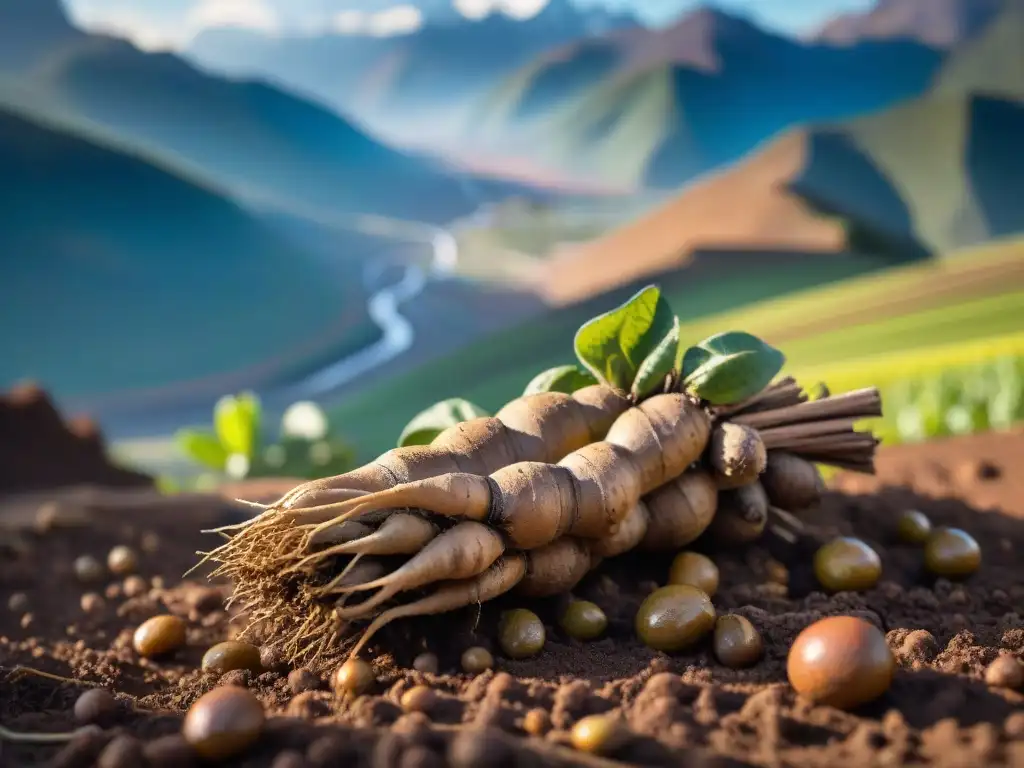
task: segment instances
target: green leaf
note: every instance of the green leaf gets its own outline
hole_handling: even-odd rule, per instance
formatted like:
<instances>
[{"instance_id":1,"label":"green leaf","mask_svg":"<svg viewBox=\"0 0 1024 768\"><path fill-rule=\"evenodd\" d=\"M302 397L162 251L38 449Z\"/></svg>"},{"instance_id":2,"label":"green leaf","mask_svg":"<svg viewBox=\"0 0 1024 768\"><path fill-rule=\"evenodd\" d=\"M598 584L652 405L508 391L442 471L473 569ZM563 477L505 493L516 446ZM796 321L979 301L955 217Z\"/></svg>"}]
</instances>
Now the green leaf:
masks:
<instances>
[{"instance_id":1,"label":"green leaf","mask_svg":"<svg viewBox=\"0 0 1024 768\"><path fill-rule=\"evenodd\" d=\"M638 400L654 392L663 382L674 366L679 345L680 329L678 318L674 318L672 327L654 350L641 363L634 379L631 392Z\"/></svg>"},{"instance_id":2,"label":"green leaf","mask_svg":"<svg viewBox=\"0 0 1024 768\"><path fill-rule=\"evenodd\" d=\"M662 298L659 287L652 285L643 289L622 305L587 322L578 331L574 340L575 350L580 363L598 379L609 385L629 391L641 364L658 346L672 329L675 318L668 303Z\"/></svg>"},{"instance_id":3,"label":"green leaf","mask_svg":"<svg viewBox=\"0 0 1024 768\"><path fill-rule=\"evenodd\" d=\"M214 410L214 423L217 436L228 454L241 454L253 458L257 446L261 412L259 401L254 394L246 392L235 396L225 396L218 401Z\"/></svg>"},{"instance_id":4,"label":"green leaf","mask_svg":"<svg viewBox=\"0 0 1024 768\"><path fill-rule=\"evenodd\" d=\"M786 357L778 350L749 333L734 331L715 335L686 350L683 356L681 367L684 388L714 405L725 405L739 402L755 394L768 385L781 369Z\"/></svg>"},{"instance_id":5,"label":"green leaf","mask_svg":"<svg viewBox=\"0 0 1024 768\"><path fill-rule=\"evenodd\" d=\"M566 365L547 369L536 376L528 383L522 395L527 395L548 392L561 392L570 394L582 388L596 384L598 380L588 371L581 370L577 365Z\"/></svg>"},{"instance_id":6,"label":"green leaf","mask_svg":"<svg viewBox=\"0 0 1024 768\"><path fill-rule=\"evenodd\" d=\"M441 432L448 428L464 421L490 415L482 409L469 401L459 398L451 398L440 402L421 412L410 421L402 431L398 444L399 448L410 445L427 445Z\"/></svg>"},{"instance_id":7,"label":"green leaf","mask_svg":"<svg viewBox=\"0 0 1024 768\"><path fill-rule=\"evenodd\" d=\"M190 429L182 429L176 433L175 440L181 451L189 458L205 466L218 471L223 471L225 467L228 453L214 434L202 431Z\"/></svg>"}]
</instances>

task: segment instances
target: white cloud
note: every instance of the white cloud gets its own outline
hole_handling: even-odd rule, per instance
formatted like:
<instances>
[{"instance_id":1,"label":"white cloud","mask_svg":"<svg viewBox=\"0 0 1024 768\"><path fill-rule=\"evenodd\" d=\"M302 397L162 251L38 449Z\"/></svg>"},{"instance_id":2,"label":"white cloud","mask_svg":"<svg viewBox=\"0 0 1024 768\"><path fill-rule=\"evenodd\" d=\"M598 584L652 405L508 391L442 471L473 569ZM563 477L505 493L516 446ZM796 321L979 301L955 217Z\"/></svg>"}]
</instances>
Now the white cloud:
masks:
<instances>
[{"instance_id":1,"label":"white cloud","mask_svg":"<svg viewBox=\"0 0 1024 768\"><path fill-rule=\"evenodd\" d=\"M368 26L371 34L381 36L412 33L423 25L423 14L417 7L410 5L400 5L371 15Z\"/></svg>"},{"instance_id":2,"label":"white cloud","mask_svg":"<svg viewBox=\"0 0 1024 768\"><path fill-rule=\"evenodd\" d=\"M212 27L233 26L271 32L278 30L280 21L276 12L265 0L203 0L189 11L185 18L186 27L196 32Z\"/></svg>"},{"instance_id":3,"label":"white cloud","mask_svg":"<svg viewBox=\"0 0 1024 768\"><path fill-rule=\"evenodd\" d=\"M419 29L423 23L423 14L417 7L410 5L400 5L376 12L367 12L355 10L342 11L334 15L331 28L342 34L360 34L381 37L411 33Z\"/></svg>"},{"instance_id":4,"label":"white cloud","mask_svg":"<svg viewBox=\"0 0 1024 768\"><path fill-rule=\"evenodd\" d=\"M469 19L474 20L482 19L487 16L495 10L497 5L496 0L453 0L453 6L461 15Z\"/></svg>"},{"instance_id":5,"label":"white cloud","mask_svg":"<svg viewBox=\"0 0 1024 768\"><path fill-rule=\"evenodd\" d=\"M453 0L453 6L461 15L471 20L480 20L493 13L501 13L513 19L521 21L530 19L540 13L547 5L550 0Z\"/></svg>"},{"instance_id":6,"label":"white cloud","mask_svg":"<svg viewBox=\"0 0 1024 768\"><path fill-rule=\"evenodd\" d=\"M141 49L153 51L173 49L180 44L185 32L181 24L168 24L166 21L124 6L100 7L94 4L83 3L75 6L69 6L69 17L76 26L97 33L128 39Z\"/></svg>"}]
</instances>

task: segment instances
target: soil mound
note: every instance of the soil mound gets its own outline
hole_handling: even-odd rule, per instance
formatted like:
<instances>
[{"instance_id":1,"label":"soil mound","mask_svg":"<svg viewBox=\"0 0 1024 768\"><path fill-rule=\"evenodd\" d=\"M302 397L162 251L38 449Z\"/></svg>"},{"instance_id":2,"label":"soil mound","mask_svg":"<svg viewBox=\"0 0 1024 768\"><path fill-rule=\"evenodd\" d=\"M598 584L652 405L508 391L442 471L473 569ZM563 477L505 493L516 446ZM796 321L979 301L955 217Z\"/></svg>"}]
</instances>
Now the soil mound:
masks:
<instances>
[{"instance_id":1,"label":"soil mound","mask_svg":"<svg viewBox=\"0 0 1024 768\"><path fill-rule=\"evenodd\" d=\"M1024 766L1024 694L985 682L985 670L1001 653L1024 659L1024 476L1024 432L881 451L878 478L840 476L821 506L803 517L816 540L851 534L866 540L883 559L884 579L869 592L826 595L815 588L806 551L769 551L763 548L714 553L723 581L714 601L718 610L747 616L764 635L765 657L749 670L731 670L717 663L707 647L671 656L652 651L635 640L632 618L641 599L666 576L668 563L648 557L610 561L575 593L601 604L611 621L605 637L585 644L567 639L554 623L558 600L530 604L547 623L547 645L537 657L514 662L495 650L496 668L476 677L457 673L459 655L468 645L491 645L499 604L439 619L410 623L380 636L374 688L355 700L337 697L321 674L231 672L221 677L198 670L207 647L238 633L245 621L222 608L228 587L181 575L217 539L198 530L224 524L236 513L216 496L171 497L110 491L94 494L85 512L64 501L69 512L3 535L7 550L0 552L0 725L19 731L63 731L74 727L73 703L91 683L115 692L121 708L105 731L81 734L64 747L1 743L3 766L187 766L195 763L178 734L187 706L216 685L246 685L261 699L270 715L262 737L243 758L223 763L247 767L578 766L1007 766ZM879 700L851 713L813 705L796 697L785 681L785 655L799 631L824 615L858 615L883 629L899 665L892 688ZM924 575L920 548L895 541L897 514L913 506L935 524L964 528L982 545L982 569L960 584ZM619 707L635 736L610 760L579 755L567 746L568 730L580 717ZM142 621L164 611L187 621L187 646L167 661L144 661L131 649L132 632ZM73 561L85 553L102 561L116 544L139 551L139 581L108 577L88 586L75 579ZM401 695L414 684L428 684L437 694L427 712L403 713ZM412 658L425 649L438 654L441 672L429 675L410 669ZM0 520L26 519L11 503L0 508ZM66 682L21 670L18 665L69 678Z\"/></svg>"},{"instance_id":2,"label":"soil mound","mask_svg":"<svg viewBox=\"0 0 1024 768\"><path fill-rule=\"evenodd\" d=\"M114 466L107 456L104 441L97 425L90 418L78 417L65 421L58 412L48 394L34 384L24 384L0 395L0 495L83 484L110 487L139 487L152 486L154 480L146 475Z\"/></svg>"}]
</instances>

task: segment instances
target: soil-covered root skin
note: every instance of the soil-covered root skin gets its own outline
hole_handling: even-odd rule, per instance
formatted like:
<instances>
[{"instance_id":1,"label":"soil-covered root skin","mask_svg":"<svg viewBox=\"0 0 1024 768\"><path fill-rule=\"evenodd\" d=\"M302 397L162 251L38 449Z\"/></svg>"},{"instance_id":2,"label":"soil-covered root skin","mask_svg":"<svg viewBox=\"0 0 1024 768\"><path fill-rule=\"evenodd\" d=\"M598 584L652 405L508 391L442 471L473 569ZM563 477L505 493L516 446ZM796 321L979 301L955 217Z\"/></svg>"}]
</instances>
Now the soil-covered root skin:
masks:
<instances>
[{"instance_id":1,"label":"soil-covered root skin","mask_svg":"<svg viewBox=\"0 0 1024 768\"><path fill-rule=\"evenodd\" d=\"M788 383L771 391L779 393L771 408L726 416L754 421L757 426L720 420L685 393L656 394L623 412L609 425L605 440L586 443L555 464L528 460L503 465L489 475L458 471L434 474L369 493L352 493L346 500L263 515L210 556L221 564L217 572L235 580L239 602L249 608L253 628L299 638L285 642L283 651L299 661L323 654L323 644L304 643L312 628L332 644L359 631L353 623L405 616L405 605L418 605L442 583L467 584L483 577L500 558L522 552L525 573L513 585L522 596L538 597L568 592L604 559L636 549L676 549L705 536L723 546L745 546L757 540L768 527L792 544L799 538L802 524L785 510L812 503L821 495L821 478L813 464L793 451L768 450L759 430L766 428L779 444L810 442L818 452L826 439L838 462L844 450L855 450L857 463L873 453L875 442L849 437L855 415L875 407L872 395L810 403ZM384 554L407 555L409 560L380 577L341 583L362 557ZM451 448L473 443L472 435L454 430L440 444ZM502 432L494 421L466 427ZM833 409L851 418L828 421ZM771 481L774 498L759 480ZM769 525L770 509L779 523ZM565 400L548 403L555 411ZM549 428L558 420L541 419ZM582 435L584 423L573 426Z\"/></svg>"},{"instance_id":2,"label":"soil-covered root skin","mask_svg":"<svg viewBox=\"0 0 1024 768\"><path fill-rule=\"evenodd\" d=\"M601 439L616 418L632 405L625 394L604 385L591 385L570 394L549 392L526 395L509 402L493 417L484 417L457 424L440 433L428 446L408 446L390 450L368 464L343 474L302 484L270 506L276 509L295 510L345 501L337 495L350 491L373 493L404 483L457 471L487 475L506 465L521 461L553 462L588 443Z\"/></svg>"},{"instance_id":3,"label":"soil-covered root skin","mask_svg":"<svg viewBox=\"0 0 1024 768\"><path fill-rule=\"evenodd\" d=\"M596 543L622 533L626 540L607 543L613 550L634 545L641 533L642 511L636 512L644 493L684 474L706 449L711 427L709 415L687 395L672 393L655 396L619 415L608 429L608 440L583 444L558 463L520 462L503 466L489 476L462 472L435 475L327 505L265 513L206 557L218 563L216 573L235 581L235 603L248 610L253 631L292 634L301 639L284 642L281 650L302 659L322 653L322 645L302 644L311 627L335 640L331 621L370 621L402 594L447 581L461 582L479 576L509 548L537 552L522 589L529 592L569 589L602 559L588 544L558 544L563 537ZM422 540L422 546L391 547L389 553L410 555L410 560L389 575L362 585L331 584L344 574L344 557L381 553L370 546L391 530L404 545ZM416 509L454 524L435 537L428 521L401 510ZM370 534L358 528L351 537L341 529L357 523L363 526L382 513L385 521ZM685 499L687 482L668 490ZM353 600L351 593L378 590L368 598ZM329 605L328 594L342 596L342 606ZM404 535L415 519L423 530Z\"/></svg>"}]
</instances>

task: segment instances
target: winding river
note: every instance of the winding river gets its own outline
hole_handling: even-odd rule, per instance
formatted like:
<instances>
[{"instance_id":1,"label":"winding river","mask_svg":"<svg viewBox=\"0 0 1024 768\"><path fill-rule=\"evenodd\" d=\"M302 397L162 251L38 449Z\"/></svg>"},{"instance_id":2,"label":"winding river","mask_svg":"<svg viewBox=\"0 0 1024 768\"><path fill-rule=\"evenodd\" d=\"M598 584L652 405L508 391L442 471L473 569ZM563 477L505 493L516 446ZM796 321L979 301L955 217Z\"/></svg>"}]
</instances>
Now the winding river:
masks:
<instances>
[{"instance_id":1,"label":"winding river","mask_svg":"<svg viewBox=\"0 0 1024 768\"><path fill-rule=\"evenodd\" d=\"M407 264L400 280L377 291L368 298L368 315L381 330L383 336L375 343L335 362L297 382L277 390L274 395L288 400L316 399L346 384L407 351L414 341L414 330L411 323L399 312L399 305L420 294L430 277L452 274L458 264L458 244L454 236L445 229L425 224L393 220L362 215L352 227L362 232L429 245L432 250L432 259L427 266L414 263ZM362 279L369 285L373 271L380 269L378 264L369 263L364 265Z\"/></svg>"}]
</instances>

